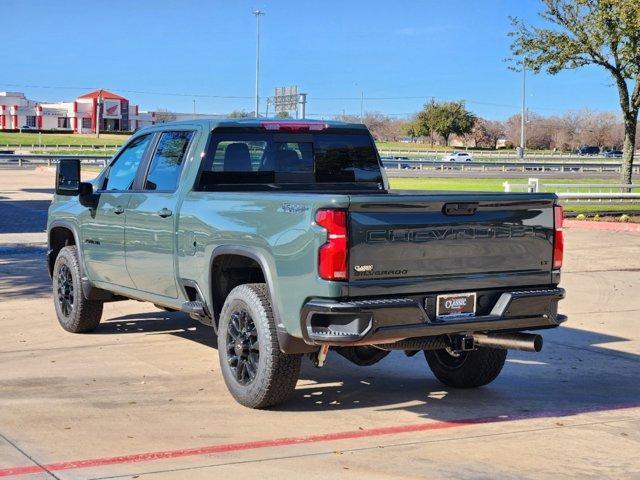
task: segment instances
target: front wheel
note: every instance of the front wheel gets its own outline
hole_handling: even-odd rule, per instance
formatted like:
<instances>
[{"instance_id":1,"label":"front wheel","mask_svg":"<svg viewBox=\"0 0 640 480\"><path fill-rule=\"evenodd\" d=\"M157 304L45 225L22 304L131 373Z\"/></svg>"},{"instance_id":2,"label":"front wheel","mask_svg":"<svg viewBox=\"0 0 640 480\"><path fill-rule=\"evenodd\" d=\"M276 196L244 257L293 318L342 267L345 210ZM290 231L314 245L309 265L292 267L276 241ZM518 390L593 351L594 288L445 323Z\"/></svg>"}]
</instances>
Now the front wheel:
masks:
<instances>
[{"instance_id":1,"label":"front wheel","mask_svg":"<svg viewBox=\"0 0 640 480\"><path fill-rule=\"evenodd\" d=\"M428 365L438 380L444 384L456 388L473 388L485 385L493 381L500 373L504 365L507 355L507 350L480 347L474 350L457 352L449 349L429 350L424 351Z\"/></svg>"},{"instance_id":2,"label":"front wheel","mask_svg":"<svg viewBox=\"0 0 640 480\"><path fill-rule=\"evenodd\" d=\"M269 295L265 284L245 284L234 288L226 299L220 315L218 333L218 351L221 370L228 390L239 403L250 408L264 408L284 402L292 393L298 380L302 355L285 354L280 351L276 331Z\"/></svg>"},{"instance_id":3,"label":"front wheel","mask_svg":"<svg viewBox=\"0 0 640 480\"><path fill-rule=\"evenodd\" d=\"M74 333L83 333L92 331L99 325L103 310L103 302L85 299L82 290L80 265L76 246L66 246L60 250L56 259L53 270L53 293L55 309L59 323L66 331Z\"/></svg>"}]
</instances>

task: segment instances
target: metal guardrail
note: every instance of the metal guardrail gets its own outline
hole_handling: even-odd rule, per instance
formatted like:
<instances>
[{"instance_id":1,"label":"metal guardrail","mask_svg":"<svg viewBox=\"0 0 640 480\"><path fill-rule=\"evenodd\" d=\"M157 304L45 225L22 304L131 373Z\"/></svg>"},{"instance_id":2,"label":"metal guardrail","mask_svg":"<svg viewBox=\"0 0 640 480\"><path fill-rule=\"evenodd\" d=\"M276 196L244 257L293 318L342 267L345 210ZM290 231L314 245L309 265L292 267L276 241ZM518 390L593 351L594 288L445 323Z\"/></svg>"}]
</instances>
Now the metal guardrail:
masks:
<instances>
[{"instance_id":1,"label":"metal guardrail","mask_svg":"<svg viewBox=\"0 0 640 480\"><path fill-rule=\"evenodd\" d=\"M501 157L514 159L519 158L514 150L465 150L464 148L445 150L423 149L392 149L378 148L380 155L385 156L391 155L416 156L427 156L433 158L441 158L446 155L448 155L455 151L463 151L469 153L474 157ZM604 154L592 155L582 155L572 152L549 152L527 151L526 156L527 159L541 159L548 158L552 159L571 158L600 159L608 158ZM640 155L640 150L637 150L634 155Z\"/></svg>"},{"instance_id":2,"label":"metal guardrail","mask_svg":"<svg viewBox=\"0 0 640 480\"><path fill-rule=\"evenodd\" d=\"M529 178L527 183L513 183L507 181L503 183L504 191L507 192L519 191L530 192L553 191L561 201L568 203L591 202L628 203L635 204L640 203L640 184L607 184L603 183L595 184L541 183L539 179L535 178Z\"/></svg>"},{"instance_id":3,"label":"metal guardrail","mask_svg":"<svg viewBox=\"0 0 640 480\"><path fill-rule=\"evenodd\" d=\"M606 172L620 173L622 163L618 161L610 162L535 162L521 161L465 162L449 162L432 160L394 161L383 160L384 167L388 169L411 170L443 171L456 170L466 172L593 172L601 173ZM70 157L80 159L83 164L104 165L112 156L89 155L35 154L0 154L0 167L17 167L44 165L52 166L61 158ZM632 167L633 173L640 173L640 164Z\"/></svg>"},{"instance_id":4,"label":"metal guardrail","mask_svg":"<svg viewBox=\"0 0 640 480\"><path fill-rule=\"evenodd\" d=\"M621 161L556 161L552 162L512 161L497 160L488 162L475 161L471 162L453 162L433 160L393 160L381 159L386 169L411 170L433 170L437 171L456 170L467 172L541 172L592 172L599 173L610 172L619 173L621 169ZM634 173L640 173L640 164L631 166Z\"/></svg>"},{"instance_id":5,"label":"metal guardrail","mask_svg":"<svg viewBox=\"0 0 640 480\"><path fill-rule=\"evenodd\" d=\"M100 149L110 150L119 149L123 144L114 145L108 144L68 144L64 143L56 144L41 144L37 143L27 144L20 144L2 143L0 145L0 149L58 149L81 150L102 150Z\"/></svg>"},{"instance_id":6,"label":"metal guardrail","mask_svg":"<svg viewBox=\"0 0 640 480\"><path fill-rule=\"evenodd\" d=\"M80 160L82 164L104 166L112 156L72 155L55 155L33 154L0 154L0 168L23 167L32 167L44 165L51 166L57 163L60 158L76 158Z\"/></svg>"}]
</instances>

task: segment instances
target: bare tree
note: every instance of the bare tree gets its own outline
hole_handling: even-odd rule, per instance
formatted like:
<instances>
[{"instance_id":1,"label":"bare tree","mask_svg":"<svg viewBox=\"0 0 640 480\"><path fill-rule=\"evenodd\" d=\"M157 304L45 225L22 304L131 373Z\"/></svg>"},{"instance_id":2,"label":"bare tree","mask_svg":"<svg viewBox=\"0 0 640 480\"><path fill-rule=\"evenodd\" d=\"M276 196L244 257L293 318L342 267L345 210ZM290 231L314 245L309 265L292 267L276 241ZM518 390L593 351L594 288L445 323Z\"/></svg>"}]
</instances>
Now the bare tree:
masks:
<instances>
[{"instance_id":1,"label":"bare tree","mask_svg":"<svg viewBox=\"0 0 640 480\"><path fill-rule=\"evenodd\" d=\"M498 139L505 134L505 126L503 122L492 120L487 120L479 117L476 121L470 136L475 141L475 146L479 147L496 148Z\"/></svg>"},{"instance_id":2,"label":"bare tree","mask_svg":"<svg viewBox=\"0 0 640 480\"><path fill-rule=\"evenodd\" d=\"M370 131L375 139L379 141L398 141L405 135L403 127L406 122L401 120L395 119L378 112L366 112L363 117L362 121ZM338 120L354 123L360 123L360 117L349 115L342 115L337 117Z\"/></svg>"},{"instance_id":3,"label":"bare tree","mask_svg":"<svg viewBox=\"0 0 640 480\"><path fill-rule=\"evenodd\" d=\"M155 119L156 123L164 123L168 122L175 121L177 117L175 113L165 109L158 109L155 113Z\"/></svg>"},{"instance_id":4,"label":"bare tree","mask_svg":"<svg viewBox=\"0 0 640 480\"><path fill-rule=\"evenodd\" d=\"M582 144L602 147L612 147L621 145L624 139L616 138L616 127L622 123L620 118L611 112L594 112L590 110L585 110L580 113L582 113L580 133L580 140Z\"/></svg>"}]
</instances>

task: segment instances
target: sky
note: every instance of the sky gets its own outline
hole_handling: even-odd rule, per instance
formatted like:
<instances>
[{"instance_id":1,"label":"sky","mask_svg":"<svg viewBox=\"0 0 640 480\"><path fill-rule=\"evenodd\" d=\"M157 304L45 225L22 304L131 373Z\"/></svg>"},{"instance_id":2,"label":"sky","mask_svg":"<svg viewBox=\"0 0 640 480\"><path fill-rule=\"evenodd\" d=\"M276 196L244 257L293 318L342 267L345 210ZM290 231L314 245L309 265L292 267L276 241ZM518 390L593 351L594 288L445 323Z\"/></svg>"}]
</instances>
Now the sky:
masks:
<instances>
[{"instance_id":1,"label":"sky","mask_svg":"<svg viewBox=\"0 0 640 480\"><path fill-rule=\"evenodd\" d=\"M179 112L192 112L195 104L197 113L227 113L233 110L253 111L255 76L256 21L251 12L257 8L266 12L261 18L260 92L262 114L265 108L264 97L272 95L276 86L295 85L308 94L307 112L311 118L341 114L360 114L360 97L364 95L364 111L377 111L400 117L417 112L428 99L465 100L469 109L485 118L504 119L520 110L522 75L508 69L510 14L537 24L541 0L321 0L81 0L0 0L3 36L0 45L0 91L21 91L37 101L71 100L93 88L105 88L121 94L145 110L166 109ZM543 74L527 76L527 104L532 111L546 115L581 109L618 111L617 95L609 75L594 66L551 76Z\"/></svg>"}]
</instances>

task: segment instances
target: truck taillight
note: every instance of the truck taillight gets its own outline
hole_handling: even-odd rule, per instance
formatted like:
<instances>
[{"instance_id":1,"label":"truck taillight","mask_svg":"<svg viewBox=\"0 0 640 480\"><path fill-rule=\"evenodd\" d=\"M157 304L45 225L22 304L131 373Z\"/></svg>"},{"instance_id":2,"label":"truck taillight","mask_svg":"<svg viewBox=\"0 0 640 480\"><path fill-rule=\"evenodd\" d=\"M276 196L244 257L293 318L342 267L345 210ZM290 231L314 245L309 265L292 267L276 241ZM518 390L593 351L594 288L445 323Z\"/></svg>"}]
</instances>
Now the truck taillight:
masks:
<instances>
[{"instance_id":1,"label":"truck taillight","mask_svg":"<svg viewBox=\"0 0 640 480\"><path fill-rule=\"evenodd\" d=\"M345 210L333 209L322 209L317 211L315 219L317 224L327 230L327 242L320 247L319 252L318 270L321 278L325 280L344 280L348 279L348 269L347 265L348 249L347 226L347 213Z\"/></svg>"},{"instance_id":2,"label":"truck taillight","mask_svg":"<svg viewBox=\"0 0 640 480\"><path fill-rule=\"evenodd\" d=\"M564 239L562 228L564 215L563 211L563 207L559 205L554 205L554 232L553 255L553 269L560 269L563 263Z\"/></svg>"},{"instance_id":3,"label":"truck taillight","mask_svg":"<svg viewBox=\"0 0 640 480\"><path fill-rule=\"evenodd\" d=\"M264 121L259 124L265 129L272 131L304 132L313 131L321 131L329 128L329 125L323 122L305 121Z\"/></svg>"}]
</instances>

